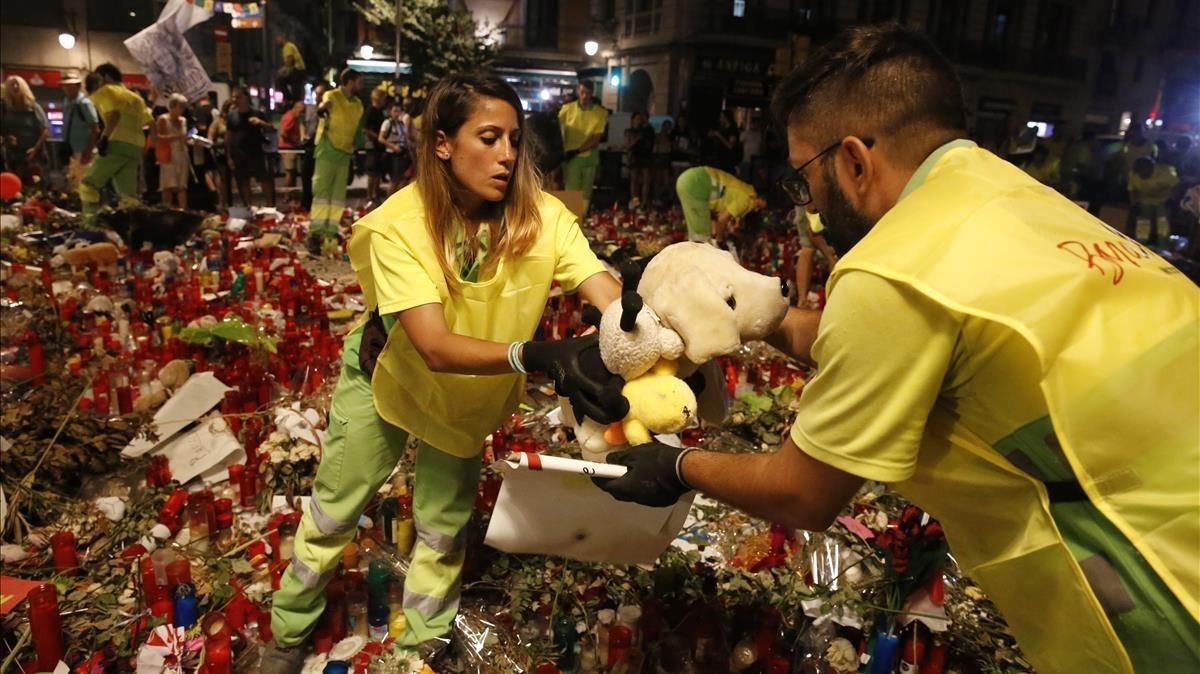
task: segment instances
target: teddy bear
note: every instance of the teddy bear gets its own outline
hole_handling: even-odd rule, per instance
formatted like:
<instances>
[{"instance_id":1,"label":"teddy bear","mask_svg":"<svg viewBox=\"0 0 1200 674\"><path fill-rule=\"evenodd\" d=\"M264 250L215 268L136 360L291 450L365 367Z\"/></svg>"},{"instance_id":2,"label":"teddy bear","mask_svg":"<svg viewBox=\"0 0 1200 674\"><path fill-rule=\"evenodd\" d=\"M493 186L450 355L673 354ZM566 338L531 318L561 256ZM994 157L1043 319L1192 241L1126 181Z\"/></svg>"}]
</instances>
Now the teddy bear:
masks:
<instances>
[{"instance_id":1,"label":"teddy bear","mask_svg":"<svg viewBox=\"0 0 1200 674\"><path fill-rule=\"evenodd\" d=\"M620 302L612 303L596 321L594 313L584 319L598 327L601 355L607 369L627 380L622 392L630 402L630 415L618 425L603 426L590 419L576 420L567 405L567 418L573 425L585 459L600 461L612 450L651 441L651 434L678 433L701 418L720 423L728 411L713 358L733 352L744 342L765 338L780 325L788 309L786 282L743 269L730 253L705 244L681 243L667 247L651 260L644 272L630 262L620 265L625 288Z\"/></svg>"}]
</instances>

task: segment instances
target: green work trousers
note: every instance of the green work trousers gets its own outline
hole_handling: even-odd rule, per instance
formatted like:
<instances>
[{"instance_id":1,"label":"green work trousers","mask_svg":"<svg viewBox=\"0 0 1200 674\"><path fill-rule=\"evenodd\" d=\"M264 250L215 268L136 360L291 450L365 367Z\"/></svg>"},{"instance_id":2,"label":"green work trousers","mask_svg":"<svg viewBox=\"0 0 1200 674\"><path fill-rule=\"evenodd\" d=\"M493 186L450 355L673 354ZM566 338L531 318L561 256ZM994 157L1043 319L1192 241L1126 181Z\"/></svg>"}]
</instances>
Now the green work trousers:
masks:
<instances>
[{"instance_id":1,"label":"green work trousers","mask_svg":"<svg viewBox=\"0 0 1200 674\"><path fill-rule=\"evenodd\" d=\"M331 407L330 421L309 507L303 515L295 540L293 556L273 600L271 628L277 643L287 647L303 642L314 628L325 606L324 588L336 572L345 546L354 539L361 514L402 457L409 434L383 420L375 410L369 378L358 368L344 362ZM404 610L408 626L397 642L405 647L448 635L458 608L465 550L463 533L476 499L482 458L460 459L419 441L417 448L414 479L414 516L417 538L404 590Z\"/></svg>"},{"instance_id":2,"label":"green work trousers","mask_svg":"<svg viewBox=\"0 0 1200 674\"><path fill-rule=\"evenodd\" d=\"M598 150L593 149L589 156L575 156L568 161L564 169L564 190L576 190L582 192L584 203L584 212L586 213L593 191L596 173L599 163L599 155Z\"/></svg>"},{"instance_id":3,"label":"green work trousers","mask_svg":"<svg viewBox=\"0 0 1200 674\"><path fill-rule=\"evenodd\" d=\"M101 198L101 190L111 181L123 207L137 202L138 172L142 157L142 149L131 143L110 140L104 156L95 156L79 185L79 193L82 204L82 211L85 221L90 222L99 209Z\"/></svg>"},{"instance_id":4,"label":"green work trousers","mask_svg":"<svg viewBox=\"0 0 1200 674\"><path fill-rule=\"evenodd\" d=\"M310 214L311 220L310 235L326 238L337 238L341 217L346 205L346 193L352 155L334 148L327 138L322 138L314 150L314 171L312 181L313 200Z\"/></svg>"}]
</instances>

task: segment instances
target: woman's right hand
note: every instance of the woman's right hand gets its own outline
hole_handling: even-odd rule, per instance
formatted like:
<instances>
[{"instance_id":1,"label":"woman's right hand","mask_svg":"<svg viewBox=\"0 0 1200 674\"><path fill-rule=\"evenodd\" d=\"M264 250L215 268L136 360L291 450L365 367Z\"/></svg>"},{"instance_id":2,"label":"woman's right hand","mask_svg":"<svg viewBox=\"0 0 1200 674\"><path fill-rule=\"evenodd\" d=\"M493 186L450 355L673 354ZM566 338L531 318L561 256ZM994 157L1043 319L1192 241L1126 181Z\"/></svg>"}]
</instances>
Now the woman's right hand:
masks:
<instances>
[{"instance_id":1,"label":"woman's right hand","mask_svg":"<svg viewBox=\"0 0 1200 674\"><path fill-rule=\"evenodd\" d=\"M520 356L526 369L531 372L544 372L552 379L556 393L569 399L575 412L589 417L602 424L609 424L625 418L629 411L629 403L621 393L624 383L623 378L608 371L601 358L598 333L584 336L555 341L525 342Z\"/></svg>"}]
</instances>

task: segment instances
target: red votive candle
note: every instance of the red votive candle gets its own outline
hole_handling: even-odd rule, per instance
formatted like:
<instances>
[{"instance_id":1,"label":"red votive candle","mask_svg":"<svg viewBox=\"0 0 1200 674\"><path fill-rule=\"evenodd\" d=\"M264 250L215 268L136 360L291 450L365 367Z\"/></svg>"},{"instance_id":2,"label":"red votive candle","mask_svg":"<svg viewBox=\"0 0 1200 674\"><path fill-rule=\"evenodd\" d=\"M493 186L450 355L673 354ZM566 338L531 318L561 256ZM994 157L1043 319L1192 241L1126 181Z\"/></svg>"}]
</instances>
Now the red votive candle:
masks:
<instances>
[{"instance_id":1,"label":"red votive candle","mask_svg":"<svg viewBox=\"0 0 1200 674\"><path fill-rule=\"evenodd\" d=\"M37 671L49 672L54 670L65 653L64 641L55 585L49 583L43 583L31 590L26 597L28 604L28 613L31 625L32 638L37 656Z\"/></svg>"},{"instance_id":2,"label":"red votive candle","mask_svg":"<svg viewBox=\"0 0 1200 674\"><path fill-rule=\"evenodd\" d=\"M50 541L53 559L57 573L62 574L71 572L79 567L75 536L71 531L63 530L52 535Z\"/></svg>"}]
</instances>

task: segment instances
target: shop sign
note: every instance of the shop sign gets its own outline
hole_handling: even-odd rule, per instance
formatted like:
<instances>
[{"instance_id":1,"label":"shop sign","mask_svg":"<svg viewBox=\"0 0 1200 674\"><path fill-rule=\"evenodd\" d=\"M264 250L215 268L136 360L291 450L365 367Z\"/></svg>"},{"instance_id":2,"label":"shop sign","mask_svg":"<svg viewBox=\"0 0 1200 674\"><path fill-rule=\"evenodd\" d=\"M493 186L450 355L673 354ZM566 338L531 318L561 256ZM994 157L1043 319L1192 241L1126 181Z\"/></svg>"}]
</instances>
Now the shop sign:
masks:
<instances>
[{"instance_id":1,"label":"shop sign","mask_svg":"<svg viewBox=\"0 0 1200 674\"><path fill-rule=\"evenodd\" d=\"M750 76L766 76L771 61L736 56L718 55L700 55L697 61L697 70L733 75Z\"/></svg>"}]
</instances>

